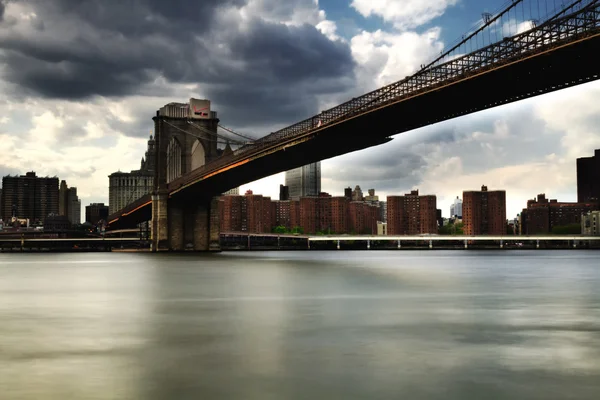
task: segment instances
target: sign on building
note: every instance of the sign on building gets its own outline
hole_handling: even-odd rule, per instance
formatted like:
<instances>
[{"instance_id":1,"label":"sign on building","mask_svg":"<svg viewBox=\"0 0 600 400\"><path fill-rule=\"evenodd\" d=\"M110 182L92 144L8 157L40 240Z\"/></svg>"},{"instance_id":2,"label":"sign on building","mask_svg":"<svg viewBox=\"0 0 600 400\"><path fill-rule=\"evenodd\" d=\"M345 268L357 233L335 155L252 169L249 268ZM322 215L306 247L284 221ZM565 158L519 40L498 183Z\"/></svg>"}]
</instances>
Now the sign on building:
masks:
<instances>
[{"instance_id":1,"label":"sign on building","mask_svg":"<svg viewBox=\"0 0 600 400\"><path fill-rule=\"evenodd\" d=\"M210 119L210 100L202 99L198 99L190 98L189 113L189 117L193 119Z\"/></svg>"}]
</instances>

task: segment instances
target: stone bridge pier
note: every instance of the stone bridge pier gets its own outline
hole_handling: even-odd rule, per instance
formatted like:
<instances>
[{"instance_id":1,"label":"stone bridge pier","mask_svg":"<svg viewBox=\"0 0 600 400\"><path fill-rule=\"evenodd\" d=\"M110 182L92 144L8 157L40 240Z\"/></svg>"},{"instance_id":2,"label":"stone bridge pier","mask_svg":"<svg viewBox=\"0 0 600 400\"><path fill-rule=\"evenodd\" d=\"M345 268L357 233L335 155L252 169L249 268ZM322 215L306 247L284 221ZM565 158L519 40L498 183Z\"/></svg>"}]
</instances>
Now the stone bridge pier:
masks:
<instances>
[{"instance_id":1,"label":"stone bridge pier","mask_svg":"<svg viewBox=\"0 0 600 400\"><path fill-rule=\"evenodd\" d=\"M152 251L182 251L186 250L201 251L220 251L219 236L219 222L218 201L216 197L211 199L203 200L194 199L190 201L185 199L169 198L167 194L157 194L152 196Z\"/></svg>"},{"instance_id":2,"label":"stone bridge pier","mask_svg":"<svg viewBox=\"0 0 600 400\"><path fill-rule=\"evenodd\" d=\"M156 168L154 178L154 191L152 197L152 251L161 251L167 250L176 251L190 250L201 251L219 251L219 224L218 201L211 196L221 193L182 193L169 197L169 183L219 157L220 153L217 148L217 129L219 121L216 112L210 110L210 100L190 98L189 103L170 103L160 108L153 118L154 123Z\"/></svg>"}]
</instances>

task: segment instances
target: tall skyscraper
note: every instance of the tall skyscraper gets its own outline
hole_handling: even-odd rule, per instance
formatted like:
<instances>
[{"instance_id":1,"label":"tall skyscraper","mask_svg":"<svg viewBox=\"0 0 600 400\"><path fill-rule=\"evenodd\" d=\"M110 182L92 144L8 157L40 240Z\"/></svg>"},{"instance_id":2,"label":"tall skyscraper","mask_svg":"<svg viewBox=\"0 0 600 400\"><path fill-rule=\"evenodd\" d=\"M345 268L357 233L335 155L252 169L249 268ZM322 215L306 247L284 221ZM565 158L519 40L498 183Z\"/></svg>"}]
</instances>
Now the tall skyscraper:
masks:
<instances>
[{"instance_id":1,"label":"tall skyscraper","mask_svg":"<svg viewBox=\"0 0 600 400\"><path fill-rule=\"evenodd\" d=\"M583 157L577 159L577 181L578 203L592 202L596 202L600 201L600 149L596 149L593 157Z\"/></svg>"},{"instance_id":2,"label":"tall skyscraper","mask_svg":"<svg viewBox=\"0 0 600 400\"><path fill-rule=\"evenodd\" d=\"M285 178L285 186L289 186L289 198L293 200L298 200L302 197L314 196L318 196L321 191L321 166L320 162L317 162L300 167L292 170L286 171Z\"/></svg>"},{"instance_id":3,"label":"tall skyscraper","mask_svg":"<svg viewBox=\"0 0 600 400\"><path fill-rule=\"evenodd\" d=\"M58 215L66 216L71 224L81 224L81 203L78 197L77 192L77 188L73 187L69 188L65 180L62 180L60 184L59 191L59 208Z\"/></svg>"},{"instance_id":4,"label":"tall skyscraper","mask_svg":"<svg viewBox=\"0 0 600 400\"><path fill-rule=\"evenodd\" d=\"M463 203L461 199L457 196L450 208L450 217L452 218L457 217L461 219L462 219L462 209Z\"/></svg>"},{"instance_id":5,"label":"tall skyscraper","mask_svg":"<svg viewBox=\"0 0 600 400\"><path fill-rule=\"evenodd\" d=\"M504 190L494 191L488 191L487 186L482 186L481 191L463 191L463 211L464 235L502 235L506 234L506 193Z\"/></svg>"},{"instance_id":6,"label":"tall skyscraper","mask_svg":"<svg viewBox=\"0 0 600 400\"><path fill-rule=\"evenodd\" d=\"M140 169L129 172L116 172L109 175L109 212L111 214L123 208L143 196L153 191L154 173L156 163L155 156L155 140L150 136L146 153L145 158L142 158Z\"/></svg>"},{"instance_id":7,"label":"tall skyscraper","mask_svg":"<svg viewBox=\"0 0 600 400\"><path fill-rule=\"evenodd\" d=\"M2 204L1 217L6 222L11 221L12 217L20 219L29 219L31 224L38 223L43 223L48 215L53 214L58 214L59 208L59 181L57 177L37 177L35 172L27 172L26 175L18 176L5 176L2 180L2 198L0 203Z\"/></svg>"}]
</instances>

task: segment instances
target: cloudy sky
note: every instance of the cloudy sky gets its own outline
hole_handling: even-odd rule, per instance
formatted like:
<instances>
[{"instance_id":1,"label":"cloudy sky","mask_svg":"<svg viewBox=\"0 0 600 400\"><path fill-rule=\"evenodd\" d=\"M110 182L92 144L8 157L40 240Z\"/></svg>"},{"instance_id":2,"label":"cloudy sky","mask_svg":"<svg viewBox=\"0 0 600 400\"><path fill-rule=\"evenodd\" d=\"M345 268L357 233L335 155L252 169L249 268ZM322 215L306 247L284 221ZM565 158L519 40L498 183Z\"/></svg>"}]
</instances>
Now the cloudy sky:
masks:
<instances>
[{"instance_id":1,"label":"cloudy sky","mask_svg":"<svg viewBox=\"0 0 600 400\"><path fill-rule=\"evenodd\" d=\"M405 77L436 54L480 19L482 12L495 12L505 0L137 0L0 0L0 175L22 173L33 170L40 175L58 176L77 188L83 204L108 201L108 174L138 168L152 127L152 116L161 105L194 97L210 99L224 125L256 138L312 115L339 102ZM593 148L600 148L600 83L591 83L399 135L389 144L323 161L322 190L340 196L346 186L376 189L380 196L403 193L418 187L423 194L438 194L438 206L446 216L452 199L464 190L478 189L483 183L491 189L506 189L508 217L512 217L538 192L563 201L576 201L575 158L593 155ZM283 173L242 187L276 198Z\"/></svg>"}]
</instances>

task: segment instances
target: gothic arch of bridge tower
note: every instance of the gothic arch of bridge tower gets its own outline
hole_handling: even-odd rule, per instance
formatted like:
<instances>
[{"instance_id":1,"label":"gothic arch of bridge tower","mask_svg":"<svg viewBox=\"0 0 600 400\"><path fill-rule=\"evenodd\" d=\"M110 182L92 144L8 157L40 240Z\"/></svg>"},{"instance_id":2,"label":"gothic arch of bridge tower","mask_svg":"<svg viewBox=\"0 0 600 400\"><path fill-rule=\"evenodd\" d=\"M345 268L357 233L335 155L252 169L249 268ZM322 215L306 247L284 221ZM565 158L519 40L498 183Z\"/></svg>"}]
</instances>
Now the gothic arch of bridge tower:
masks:
<instances>
[{"instance_id":1,"label":"gothic arch of bridge tower","mask_svg":"<svg viewBox=\"0 0 600 400\"><path fill-rule=\"evenodd\" d=\"M216 205L211 208L211 196L183 200L169 198L168 184L180 177L218 158L217 143L217 130L219 121L216 112L210 110L210 101L191 99L189 103L170 103L159 109L153 118L155 131L156 147L156 167L152 200L152 234L154 250L164 249L179 250L190 248L201 250L208 250L210 246L209 232L211 209L214 218L216 214ZM216 223L218 243L218 219Z\"/></svg>"}]
</instances>

